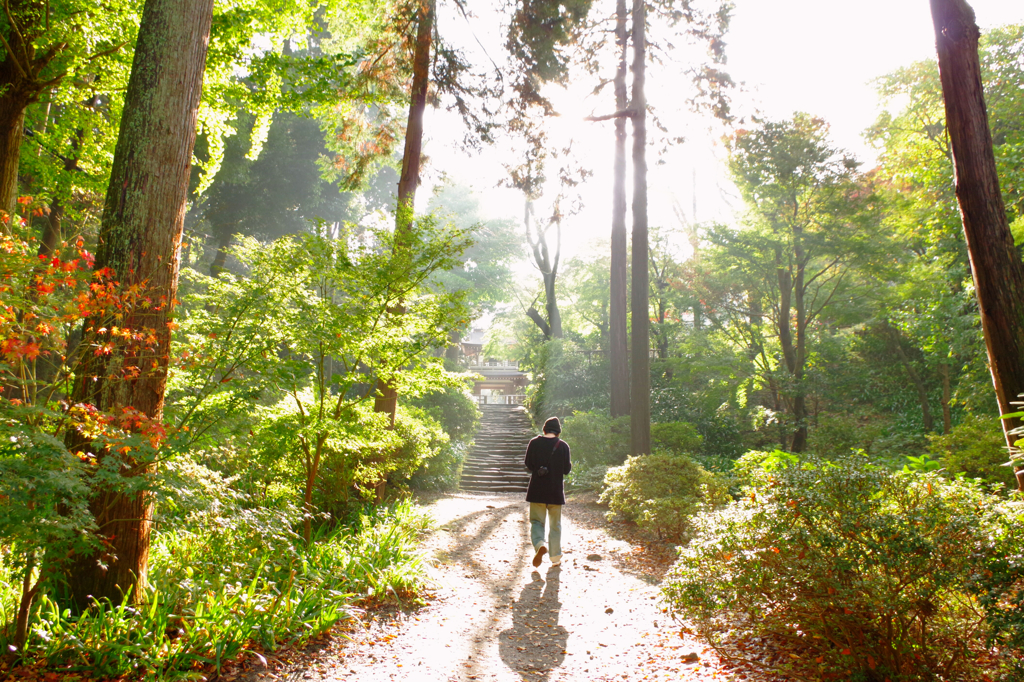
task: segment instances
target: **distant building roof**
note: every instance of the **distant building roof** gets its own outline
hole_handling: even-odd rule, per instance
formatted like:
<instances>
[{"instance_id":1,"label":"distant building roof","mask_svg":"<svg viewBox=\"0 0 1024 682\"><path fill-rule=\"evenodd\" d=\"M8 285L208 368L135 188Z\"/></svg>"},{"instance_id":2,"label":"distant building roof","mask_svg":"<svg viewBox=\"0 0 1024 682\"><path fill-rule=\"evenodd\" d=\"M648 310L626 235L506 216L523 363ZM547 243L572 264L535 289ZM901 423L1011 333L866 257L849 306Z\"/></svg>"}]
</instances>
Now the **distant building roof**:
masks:
<instances>
[{"instance_id":1,"label":"distant building roof","mask_svg":"<svg viewBox=\"0 0 1024 682\"><path fill-rule=\"evenodd\" d=\"M479 345L483 346L485 334L484 330L478 329L473 329L467 336L462 339L462 342L466 344Z\"/></svg>"},{"instance_id":2,"label":"distant building roof","mask_svg":"<svg viewBox=\"0 0 1024 682\"><path fill-rule=\"evenodd\" d=\"M508 379L517 378L527 376L524 372L508 368L510 369L476 369L472 371L477 374L489 379L507 378Z\"/></svg>"}]
</instances>

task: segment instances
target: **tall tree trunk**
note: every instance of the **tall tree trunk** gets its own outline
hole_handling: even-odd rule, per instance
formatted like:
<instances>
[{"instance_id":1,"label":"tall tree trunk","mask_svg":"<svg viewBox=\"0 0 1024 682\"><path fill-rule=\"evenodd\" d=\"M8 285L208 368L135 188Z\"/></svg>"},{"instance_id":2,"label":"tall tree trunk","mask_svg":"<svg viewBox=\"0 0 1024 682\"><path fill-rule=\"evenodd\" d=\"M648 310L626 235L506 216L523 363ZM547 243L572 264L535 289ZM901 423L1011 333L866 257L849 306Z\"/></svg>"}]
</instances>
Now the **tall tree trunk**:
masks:
<instances>
[{"instance_id":1,"label":"tall tree trunk","mask_svg":"<svg viewBox=\"0 0 1024 682\"><path fill-rule=\"evenodd\" d=\"M806 448L808 433L808 426L806 402L806 353L807 307L805 297L805 271L807 260L802 242L802 227L795 227L793 231L794 243L794 258L796 265L796 271L794 279L794 300L796 316L796 343L795 354L793 411L796 426L790 452L803 452Z\"/></svg>"},{"instance_id":2,"label":"tall tree trunk","mask_svg":"<svg viewBox=\"0 0 1024 682\"><path fill-rule=\"evenodd\" d=\"M556 284L557 271L543 273L543 277L545 292L546 310L550 331L551 338L559 339L563 337L562 327L559 307L558 307L555 284Z\"/></svg>"},{"instance_id":3,"label":"tall tree trunk","mask_svg":"<svg viewBox=\"0 0 1024 682\"><path fill-rule=\"evenodd\" d=\"M630 411L627 290L628 264L625 175L626 171L626 119L618 116L614 121L615 131L615 144L613 170L613 205L612 212L609 326L610 386L610 413L613 418L628 415ZM617 112L625 111L628 105L626 81L628 32L626 0L616 0L616 40L620 50L620 56L616 71L614 86Z\"/></svg>"},{"instance_id":4,"label":"tall tree trunk","mask_svg":"<svg viewBox=\"0 0 1024 682\"><path fill-rule=\"evenodd\" d=\"M421 0L413 65L413 76L401 174L399 182L396 215L396 249L403 248L403 235L408 233L413 224L415 195L419 182L423 129L423 122L429 84L430 60L434 14L434 0ZM379 380L377 387L378 396L375 400L374 412L389 414L389 427L394 428L398 396L397 388ZM399 304L394 311L400 314L404 313L405 307Z\"/></svg>"},{"instance_id":5,"label":"tall tree trunk","mask_svg":"<svg viewBox=\"0 0 1024 682\"><path fill-rule=\"evenodd\" d=\"M50 202L49 213L43 226L43 231L38 249L38 254L48 258L52 257L63 238L63 220L65 213L63 203L59 197Z\"/></svg>"},{"instance_id":6,"label":"tall tree trunk","mask_svg":"<svg viewBox=\"0 0 1024 682\"><path fill-rule=\"evenodd\" d=\"M7 90L0 98L0 209L6 217L0 225L0 230L9 231L16 212L18 193L18 174L20 158L20 149L23 137L25 111L30 101L22 92ZM4 62L0 62L0 71L12 69L9 56ZM5 84L9 82L7 78L0 77L0 84Z\"/></svg>"},{"instance_id":7,"label":"tall tree trunk","mask_svg":"<svg viewBox=\"0 0 1024 682\"><path fill-rule=\"evenodd\" d=\"M113 320L93 319L86 322L91 344L111 342L115 348L108 356L83 352L73 401L92 404L104 412L130 407L153 419L161 420L170 347L170 327L178 281L179 257L197 117L214 0L146 0L102 218L96 268L110 268L123 287L140 286L155 304L149 307L138 306L126 314L119 326L135 331L152 330L157 342L151 347L128 346L122 338L103 335L97 329ZM152 494L125 482L96 490L90 504L105 550L105 557L80 557L70 584L76 605L85 609L91 597L119 602L129 589L133 600L139 600L146 577L153 502ZM126 460L120 469L127 476L146 476L154 471L151 462ZM100 458L112 457L116 453L100 452Z\"/></svg>"},{"instance_id":8,"label":"tall tree trunk","mask_svg":"<svg viewBox=\"0 0 1024 682\"><path fill-rule=\"evenodd\" d=\"M979 32L973 11L965 0L931 0L931 5L948 131L954 160L956 194L960 208L996 396L1002 415L1017 411L1011 404L1024 390L1024 265L1013 243L1000 190L983 91L978 48ZM1003 419L1007 443L1012 447L1015 439L1009 432L1022 424L1022 419ZM1018 487L1024 491L1024 470L1017 468Z\"/></svg>"},{"instance_id":9,"label":"tall tree trunk","mask_svg":"<svg viewBox=\"0 0 1024 682\"><path fill-rule=\"evenodd\" d=\"M806 424L804 424L804 401L802 395L802 371L798 343L794 341L791 320L793 309L794 281L789 265L783 262L781 246L775 248L775 263L779 292L778 331L780 344L790 384L786 392L794 398L789 402L794 423L794 427L788 447L792 452L801 452L806 443ZM798 340L800 335L798 314ZM801 435L801 424L804 430Z\"/></svg>"},{"instance_id":10,"label":"tall tree trunk","mask_svg":"<svg viewBox=\"0 0 1024 682\"><path fill-rule=\"evenodd\" d=\"M649 355L650 333L648 253L649 247L647 200L645 65L646 45L646 0L634 0L632 33L634 52L632 93L633 149L633 164L634 172L632 210L633 219L632 234L632 313L631 317L632 337L631 415L631 454L638 455L650 453L650 434L651 411L650 406L650 359Z\"/></svg>"},{"instance_id":11,"label":"tall tree trunk","mask_svg":"<svg viewBox=\"0 0 1024 682\"><path fill-rule=\"evenodd\" d=\"M4 2L8 27L4 36L7 46L0 48L3 59L0 63L0 142L0 210L12 221L17 208L20 149L24 134L24 121L27 108L38 99L42 86L38 75L55 56L52 50L38 58L34 47L37 27L33 25L33 17L37 22L45 8L28 2L16 0L10 3ZM0 230L8 231L11 227L11 222L2 222ZM17 31L10 27L12 23L18 25Z\"/></svg>"},{"instance_id":12,"label":"tall tree trunk","mask_svg":"<svg viewBox=\"0 0 1024 682\"><path fill-rule=\"evenodd\" d=\"M554 222L557 230L557 241L553 255L547 242L546 230L537 229L535 239L531 229L532 201L527 194L524 207L524 221L527 239L534 257L535 263L543 276L546 320L532 305L526 315L533 320L545 335L545 339L563 338L560 312L557 301L556 282L560 259L561 237L561 218L556 205Z\"/></svg>"}]
</instances>

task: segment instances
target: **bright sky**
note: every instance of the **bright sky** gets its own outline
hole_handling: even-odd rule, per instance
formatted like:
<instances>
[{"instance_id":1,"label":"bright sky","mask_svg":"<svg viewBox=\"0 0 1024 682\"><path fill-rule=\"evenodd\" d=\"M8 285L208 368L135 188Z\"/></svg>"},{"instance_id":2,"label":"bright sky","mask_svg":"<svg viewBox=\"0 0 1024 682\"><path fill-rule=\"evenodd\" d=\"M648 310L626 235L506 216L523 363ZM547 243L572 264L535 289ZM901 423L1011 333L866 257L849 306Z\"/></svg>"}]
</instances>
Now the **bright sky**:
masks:
<instances>
[{"instance_id":1,"label":"bright sky","mask_svg":"<svg viewBox=\"0 0 1024 682\"><path fill-rule=\"evenodd\" d=\"M727 41L728 73L745 88L736 98L735 110L741 114L756 107L771 118L782 119L799 110L821 116L831 124L834 141L871 166L873 152L860 135L876 118L880 107L870 81L899 67L934 55L933 32L928 0L861 0L849 4L825 0L737 0ZM671 65L648 77L649 98L662 98L663 116L674 134L686 135L686 143L669 151L658 166L652 149L648 153L650 194L649 208L651 225L678 226L673 207L678 206L692 220L695 193L697 220L731 221L740 206L722 168L721 129L709 130L710 122L694 120L671 95L683 91L682 65ZM573 139L582 161L595 171L580 194L585 210L564 222L564 258L581 253L610 234L612 123L584 123L585 114L611 112L610 91L596 100L585 96L593 86L582 77L574 79L579 89L555 98L564 115L556 122L554 138ZM431 157L431 171L443 170L455 181L472 186L485 201L484 213L490 217L512 217L521 221L523 200L510 191L494 189L503 175L503 150L496 148L468 157L452 143L461 136L459 125L437 113L425 126L429 137L424 151ZM970 0L982 29L1024 21L1024 0ZM478 26L475 30L487 42L495 39ZM458 29L468 34L464 21Z\"/></svg>"}]
</instances>

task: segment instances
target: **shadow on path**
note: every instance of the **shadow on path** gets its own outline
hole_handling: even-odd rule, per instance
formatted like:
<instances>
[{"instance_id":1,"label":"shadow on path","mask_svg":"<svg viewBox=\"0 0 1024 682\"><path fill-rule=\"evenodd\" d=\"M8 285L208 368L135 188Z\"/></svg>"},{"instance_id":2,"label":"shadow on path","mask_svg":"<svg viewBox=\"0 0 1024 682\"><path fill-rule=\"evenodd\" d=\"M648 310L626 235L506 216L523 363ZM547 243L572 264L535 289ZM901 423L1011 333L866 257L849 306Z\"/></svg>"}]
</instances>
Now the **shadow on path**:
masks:
<instances>
[{"instance_id":1,"label":"shadow on path","mask_svg":"<svg viewBox=\"0 0 1024 682\"><path fill-rule=\"evenodd\" d=\"M513 625L499 634L499 653L502 660L508 667L521 675L526 671L542 676L528 678L544 680L558 667L562 665L569 633L558 621L560 609L559 592L560 566L548 567L546 582L535 569L531 575L531 582L525 586L513 608Z\"/></svg>"}]
</instances>

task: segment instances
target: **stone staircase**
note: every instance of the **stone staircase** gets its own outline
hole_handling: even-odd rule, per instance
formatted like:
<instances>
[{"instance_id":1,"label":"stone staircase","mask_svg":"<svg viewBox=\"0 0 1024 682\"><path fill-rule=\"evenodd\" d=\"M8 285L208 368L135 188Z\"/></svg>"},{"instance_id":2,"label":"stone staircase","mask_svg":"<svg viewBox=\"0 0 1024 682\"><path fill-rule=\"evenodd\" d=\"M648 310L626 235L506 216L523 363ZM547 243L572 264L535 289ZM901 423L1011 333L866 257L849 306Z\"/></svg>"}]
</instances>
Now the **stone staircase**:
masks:
<instances>
[{"instance_id":1,"label":"stone staircase","mask_svg":"<svg viewBox=\"0 0 1024 682\"><path fill-rule=\"evenodd\" d=\"M528 443L535 434L531 422L524 407L516 405L480 405L482 416L473 447L464 461L460 485L461 490L469 492L526 492L531 474L522 465Z\"/></svg>"}]
</instances>

